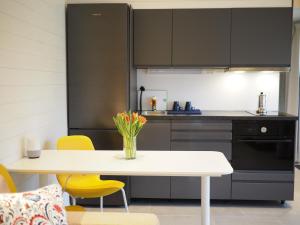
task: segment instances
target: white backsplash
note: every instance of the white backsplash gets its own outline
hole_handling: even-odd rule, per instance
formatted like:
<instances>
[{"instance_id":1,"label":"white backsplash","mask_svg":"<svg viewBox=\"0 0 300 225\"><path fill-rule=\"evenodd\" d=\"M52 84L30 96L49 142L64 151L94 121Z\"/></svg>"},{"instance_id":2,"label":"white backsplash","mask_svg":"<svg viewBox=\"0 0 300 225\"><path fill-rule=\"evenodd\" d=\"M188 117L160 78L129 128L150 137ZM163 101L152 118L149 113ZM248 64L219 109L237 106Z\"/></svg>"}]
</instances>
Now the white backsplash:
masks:
<instances>
[{"instance_id":1,"label":"white backsplash","mask_svg":"<svg viewBox=\"0 0 300 225\"><path fill-rule=\"evenodd\" d=\"M267 96L267 110L272 111L278 110L279 98L279 72L216 72L204 71L193 69L139 69L137 73L138 77L137 82L137 87L143 86L147 89L160 90L166 90L168 93L168 109L171 109L174 100L180 101L181 105L184 106L185 101L191 101L194 107L204 110L257 110L258 96L260 92L264 92ZM143 105L150 104L144 99Z\"/></svg>"}]
</instances>

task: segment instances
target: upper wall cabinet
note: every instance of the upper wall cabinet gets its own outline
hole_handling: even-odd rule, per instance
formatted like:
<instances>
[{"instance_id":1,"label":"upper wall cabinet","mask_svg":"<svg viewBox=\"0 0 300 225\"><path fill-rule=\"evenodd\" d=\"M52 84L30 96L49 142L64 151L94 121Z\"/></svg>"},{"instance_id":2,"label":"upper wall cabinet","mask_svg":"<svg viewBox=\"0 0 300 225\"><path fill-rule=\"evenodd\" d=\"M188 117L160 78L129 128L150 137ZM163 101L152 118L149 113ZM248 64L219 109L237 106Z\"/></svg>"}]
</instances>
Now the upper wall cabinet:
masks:
<instances>
[{"instance_id":1,"label":"upper wall cabinet","mask_svg":"<svg viewBox=\"0 0 300 225\"><path fill-rule=\"evenodd\" d=\"M138 10L134 10L134 64L137 66L171 66L171 59L172 31L172 10L158 9L140 9Z\"/></svg>"},{"instance_id":2,"label":"upper wall cabinet","mask_svg":"<svg viewBox=\"0 0 300 225\"><path fill-rule=\"evenodd\" d=\"M183 66L216 67L228 67L230 63L230 33L231 13L231 9L180 9L176 10L173 10L173 47L172 62L173 66Z\"/></svg>"},{"instance_id":3,"label":"upper wall cabinet","mask_svg":"<svg viewBox=\"0 0 300 225\"><path fill-rule=\"evenodd\" d=\"M202 67L206 68L223 67L289 67L291 60L292 13L292 8L244 8L242 9L159 9L134 10L134 63L136 67L154 67L158 66L173 67Z\"/></svg>"},{"instance_id":4,"label":"upper wall cabinet","mask_svg":"<svg viewBox=\"0 0 300 225\"><path fill-rule=\"evenodd\" d=\"M250 8L248 9L245 8L241 9L232 9L232 22L231 45L231 67L251 67L255 66L262 67L272 67L274 66L279 67L290 66L291 56L291 46L292 24L292 8Z\"/></svg>"}]
</instances>

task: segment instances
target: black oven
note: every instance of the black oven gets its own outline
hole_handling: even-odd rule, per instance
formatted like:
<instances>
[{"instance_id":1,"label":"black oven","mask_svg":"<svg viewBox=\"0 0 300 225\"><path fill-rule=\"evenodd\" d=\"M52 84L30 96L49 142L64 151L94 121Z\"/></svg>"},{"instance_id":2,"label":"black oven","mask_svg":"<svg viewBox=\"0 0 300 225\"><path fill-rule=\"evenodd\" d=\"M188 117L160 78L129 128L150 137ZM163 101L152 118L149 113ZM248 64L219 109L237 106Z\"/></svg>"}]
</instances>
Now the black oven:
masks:
<instances>
[{"instance_id":1,"label":"black oven","mask_svg":"<svg viewBox=\"0 0 300 225\"><path fill-rule=\"evenodd\" d=\"M233 126L232 160L232 165L235 170L293 170L294 166L294 149L295 143L294 139L295 129L295 125L294 121L284 121L266 120L262 121L258 120L252 121L234 121Z\"/></svg>"}]
</instances>

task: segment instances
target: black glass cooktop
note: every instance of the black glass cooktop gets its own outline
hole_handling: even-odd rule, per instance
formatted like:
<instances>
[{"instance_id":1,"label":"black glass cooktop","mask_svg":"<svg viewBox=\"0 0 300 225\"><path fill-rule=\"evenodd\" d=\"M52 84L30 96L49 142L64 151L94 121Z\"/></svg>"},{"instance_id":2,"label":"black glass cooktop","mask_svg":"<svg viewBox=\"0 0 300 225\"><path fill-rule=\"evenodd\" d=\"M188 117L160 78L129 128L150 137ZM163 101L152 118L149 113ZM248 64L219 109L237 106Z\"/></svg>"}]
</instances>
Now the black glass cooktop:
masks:
<instances>
[{"instance_id":1,"label":"black glass cooktop","mask_svg":"<svg viewBox=\"0 0 300 225\"><path fill-rule=\"evenodd\" d=\"M281 112L277 111L268 111L263 115L258 114L254 111L247 111L247 113L248 113L255 116L285 116L288 114L286 113Z\"/></svg>"}]
</instances>

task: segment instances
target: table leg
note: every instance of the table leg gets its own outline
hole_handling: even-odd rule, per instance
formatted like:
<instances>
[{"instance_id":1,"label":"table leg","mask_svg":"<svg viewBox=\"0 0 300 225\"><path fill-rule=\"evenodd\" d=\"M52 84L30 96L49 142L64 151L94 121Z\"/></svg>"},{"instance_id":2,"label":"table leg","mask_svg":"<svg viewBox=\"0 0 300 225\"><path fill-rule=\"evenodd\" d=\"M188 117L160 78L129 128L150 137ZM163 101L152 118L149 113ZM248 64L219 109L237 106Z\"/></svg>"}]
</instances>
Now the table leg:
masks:
<instances>
[{"instance_id":1,"label":"table leg","mask_svg":"<svg viewBox=\"0 0 300 225\"><path fill-rule=\"evenodd\" d=\"M201 199L202 221L201 225L210 225L210 177L208 176L205 176L201 177Z\"/></svg>"}]
</instances>

